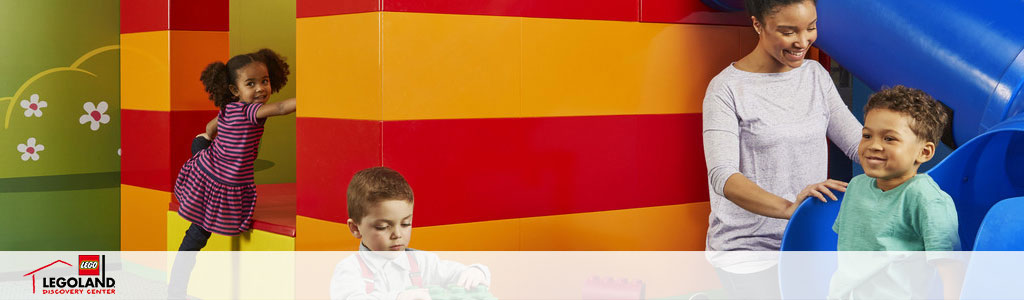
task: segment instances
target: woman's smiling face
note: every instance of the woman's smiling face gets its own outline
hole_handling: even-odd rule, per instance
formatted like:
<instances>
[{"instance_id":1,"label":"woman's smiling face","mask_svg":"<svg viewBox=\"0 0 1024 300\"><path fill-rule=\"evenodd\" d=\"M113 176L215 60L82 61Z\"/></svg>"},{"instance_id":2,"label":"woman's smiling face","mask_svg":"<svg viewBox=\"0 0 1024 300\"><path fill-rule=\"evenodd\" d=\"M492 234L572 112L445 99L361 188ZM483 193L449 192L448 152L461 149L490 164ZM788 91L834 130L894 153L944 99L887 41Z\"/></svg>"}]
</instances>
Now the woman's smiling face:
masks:
<instances>
[{"instance_id":1,"label":"woman's smiling face","mask_svg":"<svg viewBox=\"0 0 1024 300\"><path fill-rule=\"evenodd\" d=\"M784 72L801 66L808 50L817 37L816 24L817 20L816 7L813 1L808 0L775 8L772 12L764 17L764 23L759 22L755 17L751 17L753 21L755 28L759 33L759 42L757 48L774 59L777 63L775 72Z\"/></svg>"}]
</instances>

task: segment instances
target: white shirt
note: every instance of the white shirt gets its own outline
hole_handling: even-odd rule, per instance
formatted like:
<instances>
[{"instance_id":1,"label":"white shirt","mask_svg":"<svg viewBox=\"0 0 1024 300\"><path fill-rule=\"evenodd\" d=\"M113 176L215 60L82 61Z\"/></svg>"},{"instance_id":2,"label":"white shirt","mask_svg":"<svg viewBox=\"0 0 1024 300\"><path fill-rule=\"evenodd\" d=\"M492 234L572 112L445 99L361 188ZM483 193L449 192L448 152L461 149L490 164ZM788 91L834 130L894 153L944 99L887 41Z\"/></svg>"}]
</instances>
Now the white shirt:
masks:
<instances>
[{"instance_id":1,"label":"white shirt","mask_svg":"<svg viewBox=\"0 0 1024 300\"><path fill-rule=\"evenodd\" d=\"M414 286L410 277L409 256L400 254L392 259L378 254L361 245L358 253L344 259L337 264L331 280L330 289L330 299L396 299L398 294ZM450 284L456 284L460 274L470 268L479 268L484 274L484 285L490 285L490 272L486 266L475 264L468 266L452 261L443 261L435 254L428 252L410 249L405 253L412 256L418 264L424 287L435 286L445 287ZM373 274L373 291L367 295L366 290L367 281L363 276L359 261L360 256Z\"/></svg>"}]
</instances>

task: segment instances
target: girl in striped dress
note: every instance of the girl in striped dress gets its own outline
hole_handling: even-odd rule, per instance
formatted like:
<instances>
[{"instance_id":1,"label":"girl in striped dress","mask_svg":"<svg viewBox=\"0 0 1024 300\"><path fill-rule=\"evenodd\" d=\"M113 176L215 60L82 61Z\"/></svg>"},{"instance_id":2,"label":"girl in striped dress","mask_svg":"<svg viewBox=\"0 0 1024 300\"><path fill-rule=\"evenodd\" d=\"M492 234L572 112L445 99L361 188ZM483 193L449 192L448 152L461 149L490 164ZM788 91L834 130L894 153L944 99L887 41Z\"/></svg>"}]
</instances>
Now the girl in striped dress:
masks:
<instances>
[{"instance_id":1,"label":"girl in striped dress","mask_svg":"<svg viewBox=\"0 0 1024 300\"><path fill-rule=\"evenodd\" d=\"M205 246L212 233L227 235L236 235L251 228L253 212L257 195L254 183L253 164L256 159L266 117L292 114L297 106L294 98L267 104L270 94L278 91L287 83L288 65L280 55L268 49L262 49L257 52L235 56L225 63L217 62L209 64L200 76L210 99L220 110L218 116L207 124L205 132L197 136L193 142L193 156L181 167L173 191L180 204L178 210L179 216L193 223L186 232L178 251L198 251Z\"/></svg>"}]
</instances>

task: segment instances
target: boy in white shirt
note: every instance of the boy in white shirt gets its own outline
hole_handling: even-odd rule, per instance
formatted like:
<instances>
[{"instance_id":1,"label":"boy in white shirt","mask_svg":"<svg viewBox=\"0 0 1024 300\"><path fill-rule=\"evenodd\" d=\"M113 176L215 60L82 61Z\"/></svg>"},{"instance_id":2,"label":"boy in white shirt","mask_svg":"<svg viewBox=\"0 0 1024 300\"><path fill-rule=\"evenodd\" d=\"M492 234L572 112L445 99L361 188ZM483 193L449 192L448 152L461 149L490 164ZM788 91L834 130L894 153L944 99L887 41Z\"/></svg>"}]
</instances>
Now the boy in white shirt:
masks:
<instances>
[{"instance_id":1,"label":"boy in white shirt","mask_svg":"<svg viewBox=\"0 0 1024 300\"><path fill-rule=\"evenodd\" d=\"M482 265L465 266L457 262L441 261L436 254L407 248L411 236L413 209L413 191L402 175L392 169L384 167L375 167L360 171L354 175L347 190L348 226L352 234L361 241L359 252L337 263L331 282L330 293L332 299L430 299L426 287L456 285L469 289L481 284L490 286L490 274L488 268Z\"/></svg>"}]
</instances>

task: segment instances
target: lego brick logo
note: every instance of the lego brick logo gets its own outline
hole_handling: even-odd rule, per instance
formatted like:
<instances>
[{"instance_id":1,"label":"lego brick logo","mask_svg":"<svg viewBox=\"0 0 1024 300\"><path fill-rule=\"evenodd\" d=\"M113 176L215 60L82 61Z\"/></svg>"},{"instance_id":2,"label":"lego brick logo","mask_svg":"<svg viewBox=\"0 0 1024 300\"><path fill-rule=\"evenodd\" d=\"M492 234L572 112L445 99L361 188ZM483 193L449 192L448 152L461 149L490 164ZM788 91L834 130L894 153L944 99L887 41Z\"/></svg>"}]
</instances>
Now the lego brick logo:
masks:
<instances>
[{"instance_id":1,"label":"lego brick logo","mask_svg":"<svg viewBox=\"0 0 1024 300\"><path fill-rule=\"evenodd\" d=\"M99 262L100 262L99 255L79 255L79 276L96 276L100 275Z\"/></svg>"}]
</instances>

